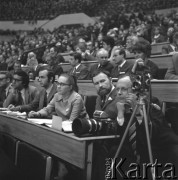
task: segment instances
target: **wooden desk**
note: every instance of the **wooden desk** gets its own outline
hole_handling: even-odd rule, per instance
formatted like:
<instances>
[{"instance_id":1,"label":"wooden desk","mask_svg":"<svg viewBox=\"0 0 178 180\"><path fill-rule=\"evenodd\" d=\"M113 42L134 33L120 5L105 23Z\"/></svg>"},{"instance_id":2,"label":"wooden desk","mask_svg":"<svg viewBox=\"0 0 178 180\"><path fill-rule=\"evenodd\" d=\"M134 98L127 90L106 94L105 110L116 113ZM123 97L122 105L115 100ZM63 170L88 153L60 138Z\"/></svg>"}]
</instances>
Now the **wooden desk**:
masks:
<instances>
[{"instance_id":1,"label":"wooden desk","mask_svg":"<svg viewBox=\"0 0 178 180\"><path fill-rule=\"evenodd\" d=\"M75 136L72 134L68 134L39 125L33 123L28 121L17 118L7 115L0 113L0 131L11 135L36 147L43 150L64 160L78 167L83 170L84 170L84 177L83 179L91 180L92 172L92 167L93 143L95 140L102 139L106 139L115 138L116 136L87 137L83 138L79 138Z\"/></svg>"},{"instance_id":2,"label":"wooden desk","mask_svg":"<svg viewBox=\"0 0 178 180\"><path fill-rule=\"evenodd\" d=\"M161 54L162 52L162 47L171 43L167 42L164 42L162 43L151 44L151 49L152 47L151 54L152 55Z\"/></svg>"},{"instance_id":3,"label":"wooden desk","mask_svg":"<svg viewBox=\"0 0 178 180\"><path fill-rule=\"evenodd\" d=\"M152 95L160 99L161 101L166 102L178 102L178 80L152 80L151 83L152 91Z\"/></svg>"}]
</instances>

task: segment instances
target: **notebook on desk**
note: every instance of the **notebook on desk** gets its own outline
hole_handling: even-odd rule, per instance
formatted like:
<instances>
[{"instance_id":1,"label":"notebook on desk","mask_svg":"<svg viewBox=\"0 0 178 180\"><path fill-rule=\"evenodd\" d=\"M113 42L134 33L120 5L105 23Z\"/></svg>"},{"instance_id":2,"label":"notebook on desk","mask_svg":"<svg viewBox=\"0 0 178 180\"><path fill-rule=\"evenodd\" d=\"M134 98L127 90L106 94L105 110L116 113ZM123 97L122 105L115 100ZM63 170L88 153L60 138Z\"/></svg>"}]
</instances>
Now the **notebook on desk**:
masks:
<instances>
[{"instance_id":1,"label":"notebook on desk","mask_svg":"<svg viewBox=\"0 0 178 180\"><path fill-rule=\"evenodd\" d=\"M53 126L52 125L52 119L42 119L32 118L28 118L29 121L34 123L42 125L43 124L47 125L49 127Z\"/></svg>"},{"instance_id":2,"label":"notebook on desk","mask_svg":"<svg viewBox=\"0 0 178 180\"><path fill-rule=\"evenodd\" d=\"M61 117L53 115L52 122L52 128L57 129L55 130L59 130L65 132L72 132L72 122L70 121L66 121L68 120L63 121Z\"/></svg>"}]
</instances>

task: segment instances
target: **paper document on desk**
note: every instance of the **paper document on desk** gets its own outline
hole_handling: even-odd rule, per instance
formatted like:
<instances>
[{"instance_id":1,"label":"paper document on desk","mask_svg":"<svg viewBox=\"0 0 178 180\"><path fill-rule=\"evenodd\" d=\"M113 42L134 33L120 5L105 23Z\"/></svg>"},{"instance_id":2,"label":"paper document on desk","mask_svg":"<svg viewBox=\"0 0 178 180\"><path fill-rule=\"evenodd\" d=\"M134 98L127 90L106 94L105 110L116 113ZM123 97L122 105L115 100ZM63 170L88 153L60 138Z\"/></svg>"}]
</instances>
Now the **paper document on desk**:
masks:
<instances>
[{"instance_id":1,"label":"paper document on desk","mask_svg":"<svg viewBox=\"0 0 178 180\"><path fill-rule=\"evenodd\" d=\"M39 124L45 124L50 127L51 127L52 123L52 119L40 119L32 118L28 118L28 120L34 123Z\"/></svg>"},{"instance_id":2,"label":"paper document on desk","mask_svg":"<svg viewBox=\"0 0 178 180\"><path fill-rule=\"evenodd\" d=\"M65 120L67 121L63 121L62 124L62 128L64 132L72 132L72 121L71 121Z\"/></svg>"}]
</instances>

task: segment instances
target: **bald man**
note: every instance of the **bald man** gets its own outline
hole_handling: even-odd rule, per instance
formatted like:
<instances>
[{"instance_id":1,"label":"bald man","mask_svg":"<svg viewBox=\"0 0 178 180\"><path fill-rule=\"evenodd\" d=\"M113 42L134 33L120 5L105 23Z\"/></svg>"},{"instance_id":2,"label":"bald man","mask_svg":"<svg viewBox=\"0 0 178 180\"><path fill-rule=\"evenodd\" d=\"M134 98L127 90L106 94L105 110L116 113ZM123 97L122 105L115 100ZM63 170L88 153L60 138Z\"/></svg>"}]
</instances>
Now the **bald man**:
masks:
<instances>
[{"instance_id":1,"label":"bald man","mask_svg":"<svg viewBox=\"0 0 178 180\"><path fill-rule=\"evenodd\" d=\"M163 168L160 168L156 175L161 175L167 163L176 168L172 170L173 176L178 176L178 137L169 126L164 117L161 110L156 106L156 102L153 98L150 104L149 118L147 118L151 120L148 122L149 126L151 141L154 162L162 163L161 164ZM107 113L112 120L118 122L118 134L122 136L129 121L132 112L130 108L134 109L137 102L137 98L132 91L132 82L129 76L125 76L118 79L115 90L116 90L117 94L114 99L114 100L107 104L107 108L102 110ZM145 129L143 118L142 108L140 108L135 119L135 120L139 119L136 122L136 151L139 158L140 167L145 163L149 163L148 150L146 142ZM105 142L98 152L98 161L101 162L98 167L99 167L98 175L100 176L96 179L103 179L105 174L105 168L102 164L104 163L104 159L109 158L113 158L119 146L120 140L108 141L106 140ZM127 171L132 163L136 163L135 158L131 144L129 140L129 131L124 144L119 155L118 160L127 158L123 163L122 168L123 172ZM98 85L102 83L105 77L103 77L99 84ZM97 75L93 81L96 84ZM121 178L118 173L116 178ZM145 102L148 107L147 101L145 101ZM125 106L126 103L129 107Z\"/></svg>"},{"instance_id":2,"label":"bald man","mask_svg":"<svg viewBox=\"0 0 178 180\"><path fill-rule=\"evenodd\" d=\"M97 59L98 63L92 65L89 70L90 74L90 78L94 77L93 76L93 74L96 70L107 71L108 71L110 74L113 68L113 66L108 60L108 51L103 48L101 50L100 48L96 54L96 61Z\"/></svg>"}]
</instances>

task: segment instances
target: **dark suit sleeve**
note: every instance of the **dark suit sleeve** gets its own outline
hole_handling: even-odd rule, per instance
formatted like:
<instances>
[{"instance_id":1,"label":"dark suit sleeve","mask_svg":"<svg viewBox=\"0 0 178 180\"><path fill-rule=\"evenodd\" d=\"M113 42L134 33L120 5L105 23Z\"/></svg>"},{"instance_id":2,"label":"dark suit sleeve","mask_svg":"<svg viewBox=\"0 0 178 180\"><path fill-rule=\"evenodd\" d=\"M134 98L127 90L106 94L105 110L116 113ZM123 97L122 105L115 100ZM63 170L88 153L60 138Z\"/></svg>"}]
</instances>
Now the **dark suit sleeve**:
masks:
<instances>
[{"instance_id":1,"label":"dark suit sleeve","mask_svg":"<svg viewBox=\"0 0 178 180\"><path fill-rule=\"evenodd\" d=\"M89 73L88 69L89 68L85 67L83 68L82 68L81 72L79 74L77 79L80 80L84 80L88 79Z\"/></svg>"},{"instance_id":2,"label":"dark suit sleeve","mask_svg":"<svg viewBox=\"0 0 178 180\"><path fill-rule=\"evenodd\" d=\"M38 109L39 105L39 101L40 91L36 88L34 92L33 93L33 98L31 102L29 104L20 106L21 108L21 110L19 111L24 112L29 112L33 110L36 111Z\"/></svg>"},{"instance_id":3,"label":"dark suit sleeve","mask_svg":"<svg viewBox=\"0 0 178 180\"><path fill-rule=\"evenodd\" d=\"M174 132L171 127L170 127L165 119L164 115L163 115L161 110L156 109L155 107L151 106L150 111L150 117L152 124L152 138L153 144L157 144L159 143L160 145L177 144L178 144L178 137Z\"/></svg>"}]
</instances>

